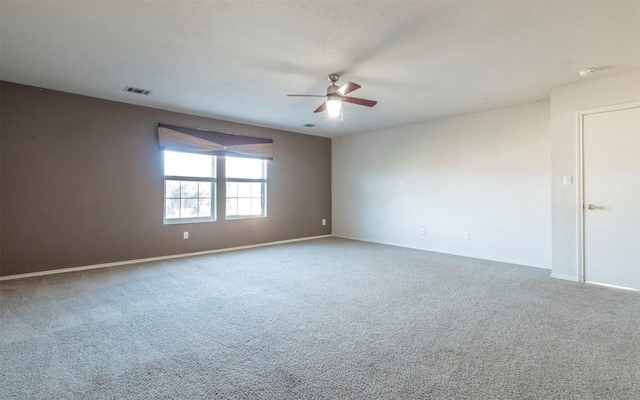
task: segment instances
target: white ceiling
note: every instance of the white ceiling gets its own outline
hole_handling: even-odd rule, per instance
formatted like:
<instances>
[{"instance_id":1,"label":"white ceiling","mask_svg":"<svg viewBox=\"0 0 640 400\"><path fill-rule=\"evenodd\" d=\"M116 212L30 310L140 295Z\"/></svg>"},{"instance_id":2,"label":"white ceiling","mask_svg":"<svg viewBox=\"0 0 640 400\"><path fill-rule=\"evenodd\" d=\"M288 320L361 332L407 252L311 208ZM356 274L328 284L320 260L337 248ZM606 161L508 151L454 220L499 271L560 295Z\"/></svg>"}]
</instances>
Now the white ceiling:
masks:
<instances>
[{"instance_id":1,"label":"white ceiling","mask_svg":"<svg viewBox=\"0 0 640 400\"><path fill-rule=\"evenodd\" d=\"M126 2L72 1L0 1L0 79L9 81L129 103L322 136L332 136L367 131L545 99L553 87L578 81L580 68L597 67L599 77L640 69L640 1L239 1L132 1ZM341 84L351 80L363 86L352 96L379 100L374 109L346 103L343 121L327 119L326 113L312 114L323 99L286 97L286 94L324 94L329 83L326 76L334 71L342 74ZM149 97L123 92L124 86L134 86L153 91ZM301 126L309 122L318 125L312 129Z\"/></svg>"}]
</instances>

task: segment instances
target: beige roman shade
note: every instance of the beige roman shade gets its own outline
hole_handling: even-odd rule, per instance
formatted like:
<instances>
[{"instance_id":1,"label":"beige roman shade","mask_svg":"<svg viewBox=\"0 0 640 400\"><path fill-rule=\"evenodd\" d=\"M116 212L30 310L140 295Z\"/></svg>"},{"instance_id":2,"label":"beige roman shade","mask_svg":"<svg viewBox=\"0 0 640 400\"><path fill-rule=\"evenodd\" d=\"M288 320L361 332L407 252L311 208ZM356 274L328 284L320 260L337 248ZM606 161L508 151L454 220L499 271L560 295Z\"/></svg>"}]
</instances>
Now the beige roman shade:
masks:
<instances>
[{"instance_id":1,"label":"beige roman shade","mask_svg":"<svg viewBox=\"0 0 640 400\"><path fill-rule=\"evenodd\" d=\"M219 156L224 156L253 158L273 160L273 139L262 138L216 132L175 126L162 124L158 125L158 135L160 147L169 150L200 153Z\"/></svg>"}]
</instances>

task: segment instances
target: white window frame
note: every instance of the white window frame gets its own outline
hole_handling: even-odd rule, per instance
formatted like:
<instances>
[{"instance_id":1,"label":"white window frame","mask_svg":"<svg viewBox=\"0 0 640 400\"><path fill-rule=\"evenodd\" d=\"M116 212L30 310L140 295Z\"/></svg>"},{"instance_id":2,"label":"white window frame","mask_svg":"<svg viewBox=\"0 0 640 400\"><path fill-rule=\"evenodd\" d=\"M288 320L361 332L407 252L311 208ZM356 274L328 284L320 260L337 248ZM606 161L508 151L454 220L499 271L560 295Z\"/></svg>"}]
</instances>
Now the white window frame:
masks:
<instances>
[{"instance_id":1,"label":"white window frame","mask_svg":"<svg viewBox=\"0 0 640 400\"><path fill-rule=\"evenodd\" d=\"M227 220L258 218L265 218L267 215L267 164L266 160L261 160L263 167L263 174L264 178L227 178L227 173L226 164L225 167L225 218ZM228 215L227 210L227 203L228 199L233 198L239 199L239 196L229 197L226 189L228 183L261 183L261 202L262 214L256 215ZM237 159L243 157L231 157ZM226 162L226 157L224 161ZM252 196L251 198L256 198Z\"/></svg>"},{"instance_id":2,"label":"white window frame","mask_svg":"<svg viewBox=\"0 0 640 400\"><path fill-rule=\"evenodd\" d=\"M189 154L188 152L182 152L171 150L165 150L162 152L163 166L163 218L164 224L181 224L190 223L211 222L216 220L217 204L217 175L218 171L217 164L217 156L212 156L212 167L215 172L214 177L192 177L186 176L164 175L164 162L165 158L164 151L168 151ZM210 217L199 217L177 218L167 218L167 181L180 181L203 182L209 182L211 186L211 208Z\"/></svg>"}]
</instances>

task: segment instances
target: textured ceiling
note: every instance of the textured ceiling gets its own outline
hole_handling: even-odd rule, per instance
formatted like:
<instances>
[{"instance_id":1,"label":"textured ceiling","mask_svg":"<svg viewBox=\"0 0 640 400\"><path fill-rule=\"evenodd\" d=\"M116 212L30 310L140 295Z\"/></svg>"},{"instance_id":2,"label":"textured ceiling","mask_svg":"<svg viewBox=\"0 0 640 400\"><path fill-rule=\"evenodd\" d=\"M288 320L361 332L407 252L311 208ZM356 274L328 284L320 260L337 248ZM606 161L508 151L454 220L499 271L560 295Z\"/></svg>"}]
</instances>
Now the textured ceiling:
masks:
<instances>
[{"instance_id":1,"label":"textured ceiling","mask_svg":"<svg viewBox=\"0 0 640 400\"><path fill-rule=\"evenodd\" d=\"M581 80L576 71L596 66L598 77L640 69L640 1L632 1L286 1L140 1L118 2L74 1L0 1L0 79L8 81L135 104L323 136L332 136L378 129L545 99L553 87ZM287 93L324 94L329 83L326 76L334 71L343 75L340 83L352 81L363 85L353 96L379 100L373 109L346 103L343 121L327 119L326 113L312 114L323 99L285 97ZM148 97L123 92L124 86L135 86L153 91ZM308 123L317 124L313 129L301 126Z\"/></svg>"}]
</instances>

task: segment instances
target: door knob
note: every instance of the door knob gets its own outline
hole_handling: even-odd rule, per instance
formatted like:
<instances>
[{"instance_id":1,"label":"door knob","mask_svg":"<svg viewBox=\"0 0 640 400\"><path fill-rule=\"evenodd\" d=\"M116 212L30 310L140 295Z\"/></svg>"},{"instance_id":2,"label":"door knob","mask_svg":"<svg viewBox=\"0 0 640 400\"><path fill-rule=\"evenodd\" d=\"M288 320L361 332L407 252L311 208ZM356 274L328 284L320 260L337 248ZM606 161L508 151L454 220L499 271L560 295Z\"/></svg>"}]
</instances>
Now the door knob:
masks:
<instances>
[{"instance_id":1,"label":"door knob","mask_svg":"<svg viewBox=\"0 0 640 400\"><path fill-rule=\"evenodd\" d=\"M589 210L593 210L597 208L596 207L594 204L588 204L587 207Z\"/></svg>"}]
</instances>

